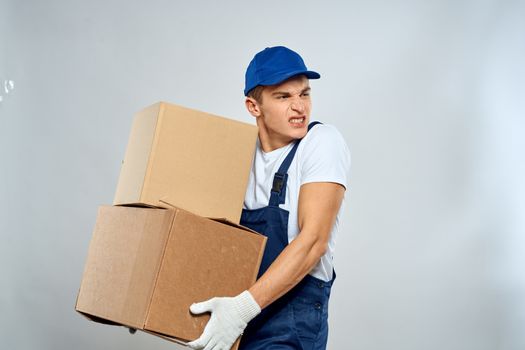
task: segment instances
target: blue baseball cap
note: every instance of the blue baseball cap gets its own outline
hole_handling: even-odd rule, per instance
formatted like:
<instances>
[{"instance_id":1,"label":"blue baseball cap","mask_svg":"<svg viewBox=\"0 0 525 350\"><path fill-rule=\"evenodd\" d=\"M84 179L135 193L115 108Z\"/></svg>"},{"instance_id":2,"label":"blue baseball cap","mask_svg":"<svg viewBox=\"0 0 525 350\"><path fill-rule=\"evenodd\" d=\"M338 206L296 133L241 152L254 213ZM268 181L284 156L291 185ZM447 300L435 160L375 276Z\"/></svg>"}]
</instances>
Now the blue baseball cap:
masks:
<instances>
[{"instance_id":1,"label":"blue baseball cap","mask_svg":"<svg viewBox=\"0 0 525 350\"><path fill-rule=\"evenodd\" d=\"M269 47L257 53L248 66L245 76L245 84L244 95L247 96L250 90L260 85L266 86L278 84L296 75L304 75L309 79L320 79L320 74L313 71L309 71L300 55L288 48L280 46Z\"/></svg>"}]
</instances>

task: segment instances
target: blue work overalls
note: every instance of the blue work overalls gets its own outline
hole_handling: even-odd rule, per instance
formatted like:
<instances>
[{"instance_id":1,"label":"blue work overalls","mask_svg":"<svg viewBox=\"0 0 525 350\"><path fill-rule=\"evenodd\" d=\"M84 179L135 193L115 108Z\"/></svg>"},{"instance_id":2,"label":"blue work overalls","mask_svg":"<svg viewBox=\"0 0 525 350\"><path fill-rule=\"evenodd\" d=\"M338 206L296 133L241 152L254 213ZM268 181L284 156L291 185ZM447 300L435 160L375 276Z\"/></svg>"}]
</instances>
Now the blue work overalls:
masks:
<instances>
[{"instance_id":1,"label":"blue work overalls","mask_svg":"<svg viewBox=\"0 0 525 350\"><path fill-rule=\"evenodd\" d=\"M240 350L276 350L280 349L311 350L325 350L328 333L328 301L333 280L329 282L325 282L308 274L302 281L286 294L267 307L255 318L248 325L241 339ZM268 240L259 272L259 278L288 244L288 220L289 212L280 208L279 204L285 204L287 173L301 140L297 140L274 176L270 199L268 206L253 210L244 209L241 218L241 224L267 236ZM314 122L309 125L309 129L320 122Z\"/></svg>"}]
</instances>

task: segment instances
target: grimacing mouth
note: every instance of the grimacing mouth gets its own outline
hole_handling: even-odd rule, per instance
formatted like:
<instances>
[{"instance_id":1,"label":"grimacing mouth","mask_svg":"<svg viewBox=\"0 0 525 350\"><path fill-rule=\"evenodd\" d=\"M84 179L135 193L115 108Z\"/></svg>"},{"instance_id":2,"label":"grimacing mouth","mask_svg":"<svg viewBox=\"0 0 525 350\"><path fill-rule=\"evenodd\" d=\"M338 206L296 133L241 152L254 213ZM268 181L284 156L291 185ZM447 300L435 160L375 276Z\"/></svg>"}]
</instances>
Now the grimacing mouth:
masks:
<instances>
[{"instance_id":1,"label":"grimacing mouth","mask_svg":"<svg viewBox=\"0 0 525 350\"><path fill-rule=\"evenodd\" d=\"M293 124L297 124L304 123L306 119L306 117L304 116L297 116L289 118L289 122Z\"/></svg>"}]
</instances>

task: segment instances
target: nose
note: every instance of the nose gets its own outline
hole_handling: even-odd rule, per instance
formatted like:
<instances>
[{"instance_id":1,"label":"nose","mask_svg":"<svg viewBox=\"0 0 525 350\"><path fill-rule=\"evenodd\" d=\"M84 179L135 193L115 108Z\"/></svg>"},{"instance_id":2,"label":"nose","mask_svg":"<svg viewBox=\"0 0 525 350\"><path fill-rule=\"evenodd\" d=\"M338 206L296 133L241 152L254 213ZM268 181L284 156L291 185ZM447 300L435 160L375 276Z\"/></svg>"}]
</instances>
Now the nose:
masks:
<instances>
[{"instance_id":1,"label":"nose","mask_svg":"<svg viewBox=\"0 0 525 350\"><path fill-rule=\"evenodd\" d=\"M303 101L300 100L302 99L296 99L292 101L290 106L292 110L297 112L299 113L303 113L305 109L305 106Z\"/></svg>"}]
</instances>

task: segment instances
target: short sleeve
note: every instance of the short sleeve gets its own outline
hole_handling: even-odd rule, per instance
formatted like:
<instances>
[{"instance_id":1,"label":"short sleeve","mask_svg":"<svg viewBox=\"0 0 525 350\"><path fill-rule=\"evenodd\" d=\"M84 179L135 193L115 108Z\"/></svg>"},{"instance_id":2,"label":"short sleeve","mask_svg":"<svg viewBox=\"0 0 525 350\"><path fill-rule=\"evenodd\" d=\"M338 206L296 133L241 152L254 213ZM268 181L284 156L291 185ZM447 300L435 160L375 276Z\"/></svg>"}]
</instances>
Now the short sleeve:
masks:
<instances>
[{"instance_id":1,"label":"short sleeve","mask_svg":"<svg viewBox=\"0 0 525 350\"><path fill-rule=\"evenodd\" d=\"M328 182L339 183L348 189L348 179L351 161L350 152L344 139L337 129L330 125L321 124L314 127L305 138L302 152L301 177L301 185L306 183L317 182Z\"/></svg>"}]
</instances>

